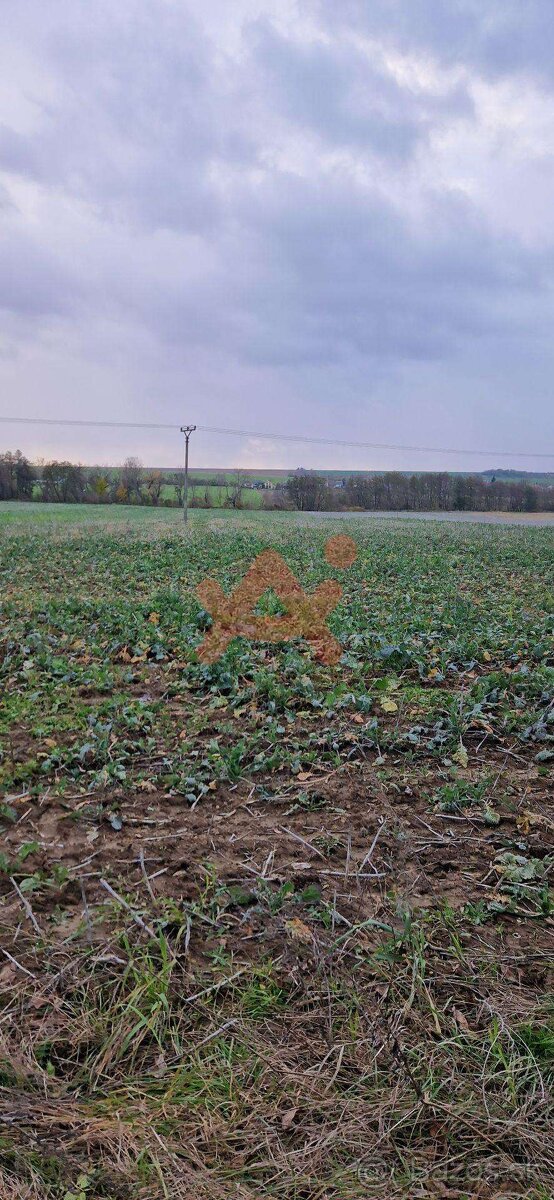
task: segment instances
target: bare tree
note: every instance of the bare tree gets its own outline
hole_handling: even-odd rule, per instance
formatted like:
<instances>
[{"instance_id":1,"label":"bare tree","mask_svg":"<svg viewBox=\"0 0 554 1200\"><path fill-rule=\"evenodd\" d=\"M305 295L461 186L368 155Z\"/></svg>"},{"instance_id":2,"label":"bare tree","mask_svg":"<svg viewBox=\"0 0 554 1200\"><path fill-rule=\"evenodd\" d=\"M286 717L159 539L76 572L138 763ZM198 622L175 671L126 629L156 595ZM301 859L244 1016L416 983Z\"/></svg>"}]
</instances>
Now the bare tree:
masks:
<instances>
[{"instance_id":1,"label":"bare tree","mask_svg":"<svg viewBox=\"0 0 554 1200\"><path fill-rule=\"evenodd\" d=\"M0 499L31 499L35 477L35 473L32 466L23 454L18 449L15 453L9 452L0 455Z\"/></svg>"},{"instance_id":2,"label":"bare tree","mask_svg":"<svg viewBox=\"0 0 554 1200\"><path fill-rule=\"evenodd\" d=\"M146 477L146 487L150 501L153 506L158 506L160 498L163 480L160 470L151 470Z\"/></svg>"},{"instance_id":3,"label":"bare tree","mask_svg":"<svg viewBox=\"0 0 554 1200\"><path fill-rule=\"evenodd\" d=\"M83 467L78 464L73 464L67 461L54 461L45 466L43 472L43 499L63 503L72 502L79 503L83 501L85 497L87 482Z\"/></svg>"},{"instance_id":4,"label":"bare tree","mask_svg":"<svg viewBox=\"0 0 554 1200\"><path fill-rule=\"evenodd\" d=\"M121 469L121 484L126 490L127 498L132 502L140 503L142 496L143 471L142 464L138 458L130 456L126 459Z\"/></svg>"},{"instance_id":5,"label":"bare tree","mask_svg":"<svg viewBox=\"0 0 554 1200\"><path fill-rule=\"evenodd\" d=\"M330 491L325 477L314 473L302 473L298 472L287 480L287 492L295 507L303 511L321 511L331 507L331 500Z\"/></svg>"},{"instance_id":6,"label":"bare tree","mask_svg":"<svg viewBox=\"0 0 554 1200\"><path fill-rule=\"evenodd\" d=\"M176 500L179 507L182 507L183 503L184 489L184 470L176 470L171 476L168 481L174 488Z\"/></svg>"},{"instance_id":7,"label":"bare tree","mask_svg":"<svg viewBox=\"0 0 554 1200\"><path fill-rule=\"evenodd\" d=\"M246 476L243 471L237 470L235 474L235 478L228 484L227 493L226 506L238 509L242 508L243 504L242 496L246 483Z\"/></svg>"}]
</instances>

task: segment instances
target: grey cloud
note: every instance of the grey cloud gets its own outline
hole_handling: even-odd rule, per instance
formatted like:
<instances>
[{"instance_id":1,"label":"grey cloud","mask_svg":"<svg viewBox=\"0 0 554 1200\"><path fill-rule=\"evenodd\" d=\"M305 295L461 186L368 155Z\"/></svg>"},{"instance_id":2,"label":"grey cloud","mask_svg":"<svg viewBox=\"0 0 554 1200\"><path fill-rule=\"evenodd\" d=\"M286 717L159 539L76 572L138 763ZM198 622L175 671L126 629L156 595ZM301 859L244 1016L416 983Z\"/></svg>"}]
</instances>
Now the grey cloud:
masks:
<instances>
[{"instance_id":1,"label":"grey cloud","mask_svg":"<svg viewBox=\"0 0 554 1200\"><path fill-rule=\"evenodd\" d=\"M352 143L382 153L405 155L411 150L418 135L418 123L409 112L405 95L383 74L374 69L356 53L348 53L320 44L299 45L277 33L269 24L259 22L255 31L254 48L257 65L270 86L274 104L297 124L316 132L326 140L337 145Z\"/></svg>"},{"instance_id":2,"label":"grey cloud","mask_svg":"<svg viewBox=\"0 0 554 1200\"><path fill-rule=\"evenodd\" d=\"M209 176L215 160L243 160L253 153L249 138L235 129L225 113L225 79L214 63L214 51L188 10L174 8L149 0L142 4L127 0L114 10L106 5L69 8L58 0L57 11L68 18L46 33L38 50L56 77L56 97L43 104L40 121L34 133L23 136L4 126L0 127L0 166L63 189L95 204L108 218L139 221L150 227L206 229L218 218L219 200Z\"/></svg>"},{"instance_id":3,"label":"grey cloud","mask_svg":"<svg viewBox=\"0 0 554 1200\"><path fill-rule=\"evenodd\" d=\"M554 8L550 0L411 0L372 0L371 5L364 0L341 0L340 5L333 0L306 0L306 7L332 28L352 28L360 30L368 37L382 37L405 52L428 51L449 64L473 65L485 74L494 76L514 72L533 74L552 83L554 79Z\"/></svg>"},{"instance_id":4,"label":"grey cloud","mask_svg":"<svg viewBox=\"0 0 554 1200\"><path fill-rule=\"evenodd\" d=\"M447 356L468 342L494 337L534 338L541 323L540 310L552 271L552 258L521 247L515 239L495 237L466 200L455 196L434 198L424 229L411 225L390 204L343 179L326 186L283 174L273 174L264 187L246 188L233 199L233 225L222 228L215 242L215 266L189 288L185 269L148 294L134 298L138 318L174 345L215 347L246 364L282 366L347 362L352 355L374 363L433 360Z\"/></svg>"},{"instance_id":5,"label":"grey cloud","mask_svg":"<svg viewBox=\"0 0 554 1200\"><path fill-rule=\"evenodd\" d=\"M284 33L266 16L244 27L233 53L221 41L207 1L205 14L157 0L52 1L45 11L35 0L8 1L15 30L52 85L33 97L38 117L27 126L0 114L0 160L7 196L14 178L25 186L0 208L0 308L16 316L17 335L56 320L69 333L60 340L60 365L81 347L84 365L101 364L115 406L120 375L143 396L145 377L166 380L172 396L200 395L215 424L218 396L224 394L252 426L267 423L263 399L270 394L275 427L285 396L298 429L305 409L345 401L345 420L358 420L370 380L402 380L404 402L426 371L430 412L446 403L452 420L475 384L464 366L474 358L492 395L506 386L509 362L534 363L533 386L542 406L553 365L548 338L552 316L553 247L545 233L540 251L501 231L448 175L435 177L421 165L435 132L478 121L464 84L414 88L388 71L380 54L356 43L356 30L401 49L492 72L516 70L519 61L544 78L535 31L541 4L479 6L469 0L420 0L365 3L305 0L305 11L318 14L320 38L305 39L291 24ZM449 370L454 372L451 401L442 399ZM50 395L70 405L55 379Z\"/></svg>"},{"instance_id":6,"label":"grey cloud","mask_svg":"<svg viewBox=\"0 0 554 1200\"><path fill-rule=\"evenodd\" d=\"M83 286L72 269L58 261L54 255L23 231L13 231L10 227L8 236L0 239L0 310L33 320L43 317L68 316L75 312L75 306L83 297Z\"/></svg>"},{"instance_id":7,"label":"grey cloud","mask_svg":"<svg viewBox=\"0 0 554 1200\"><path fill-rule=\"evenodd\" d=\"M24 137L19 133L3 123L0 123L0 165L9 171L39 179L43 172L33 139Z\"/></svg>"},{"instance_id":8,"label":"grey cloud","mask_svg":"<svg viewBox=\"0 0 554 1200\"><path fill-rule=\"evenodd\" d=\"M273 257L288 266L285 286L265 288L265 306L256 310L268 312L264 342L276 352L279 329L305 330L306 354L322 361L353 352L369 358L432 358L445 354L468 336L482 337L494 329L509 326L504 309L509 296L513 301L522 290L532 295L542 288L541 275L547 273L536 256L507 241L492 242L485 228L477 225L466 206L452 202L448 236L444 201L431 213L426 234L410 228L387 204L339 191L319 195L311 188L287 188L277 211L262 210L266 241L273 247ZM283 349L287 355L290 341L286 337Z\"/></svg>"},{"instance_id":9,"label":"grey cloud","mask_svg":"<svg viewBox=\"0 0 554 1200\"><path fill-rule=\"evenodd\" d=\"M471 116L473 105L466 89L462 85L448 86L440 97L401 87L394 77L380 64L348 43L336 41L332 44L316 41L302 44L284 35L268 22L260 20L251 27L250 34L255 62L262 77L259 83L261 90L269 85L272 103L297 124L315 131L326 141L337 146L350 144L372 150L378 154L405 157L437 120L454 116Z\"/></svg>"}]
</instances>

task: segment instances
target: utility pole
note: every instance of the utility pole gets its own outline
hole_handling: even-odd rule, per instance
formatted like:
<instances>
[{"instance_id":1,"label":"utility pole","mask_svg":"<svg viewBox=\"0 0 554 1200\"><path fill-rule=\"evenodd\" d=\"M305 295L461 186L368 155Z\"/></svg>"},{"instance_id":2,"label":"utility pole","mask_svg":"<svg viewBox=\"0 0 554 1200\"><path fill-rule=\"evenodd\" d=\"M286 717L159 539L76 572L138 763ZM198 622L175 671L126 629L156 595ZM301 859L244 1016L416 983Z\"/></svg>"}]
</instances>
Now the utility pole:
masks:
<instances>
[{"instance_id":1,"label":"utility pole","mask_svg":"<svg viewBox=\"0 0 554 1200\"><path fill-rule=\"evenodd\" d=\"M191 433L196 430L196 425L188 425L180 428L185 437L185 471L184 482L183 505L183 514L184 522L188 523L188 465L189 441Z\"/></svg>"}]
</instances>

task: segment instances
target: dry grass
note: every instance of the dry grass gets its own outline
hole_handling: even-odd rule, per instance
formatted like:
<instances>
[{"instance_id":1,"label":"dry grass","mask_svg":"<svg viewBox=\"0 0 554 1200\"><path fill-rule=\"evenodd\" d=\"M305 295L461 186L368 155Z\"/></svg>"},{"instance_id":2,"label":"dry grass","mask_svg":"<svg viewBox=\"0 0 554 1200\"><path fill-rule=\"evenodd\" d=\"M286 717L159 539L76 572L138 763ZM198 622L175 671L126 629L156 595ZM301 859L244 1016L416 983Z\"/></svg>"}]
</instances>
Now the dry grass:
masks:
<instances>
[{"instance_id":1,"label":"dry grass","mask_svg":"<svg viewBox=\"0 0 554 1200\"><path fill-rule=\"evenodd\" d=\"M258 1199L261 1194L281 1200L352 1200L363 1197L524 1196L547 1199L554 1184L551 1083L554 1070L552 1016L536 991L546 961L539 944L523 943L520 952L497 931L463 928L451 912L397 920L392 936L375 928L317 930L301 921L284 933L282 946L261 947L252 960L224 914L215 922L200 905L168 921L168 907L146 909L142 898L140 917L157 931L154 940L114 905L108 924L105 909L89 911L81 929L66 939L18 946L19 959L2 967L2 1086L0 1090L2 1196L43 1200L72 1194L116 1200Z\"/></svg>"}]
</instances>

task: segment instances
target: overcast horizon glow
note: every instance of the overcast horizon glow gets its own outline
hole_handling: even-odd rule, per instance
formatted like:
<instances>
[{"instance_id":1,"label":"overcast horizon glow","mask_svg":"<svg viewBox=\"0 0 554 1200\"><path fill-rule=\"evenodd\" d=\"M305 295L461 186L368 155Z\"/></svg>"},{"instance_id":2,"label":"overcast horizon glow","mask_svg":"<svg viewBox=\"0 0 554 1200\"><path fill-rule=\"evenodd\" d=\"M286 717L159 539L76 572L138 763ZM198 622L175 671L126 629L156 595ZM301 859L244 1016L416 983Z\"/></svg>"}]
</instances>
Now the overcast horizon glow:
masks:
<instances>
[{"instance_id":1,"label":"overcast horizon glow","mask_svg":"<svg viewBox=\"0 0 554 1200\"><path fill-rule=\"evenodd\" d=\"M206 0L202 7L177 0L3 0L0 54L0 415L210 424L352 440L554 453L553 363L554 185L554 10L549 0L371 0ZM284 444L198 432L191 443L193 465L220 467L455 470L516 467L554 471L554 460L502 459ZM183 440L168 431L30 428L0 426L0 450L19 447L33 459L57 457L113 465L131 454L160 467L180 464Z\"/></svg>"}]
</instances>

